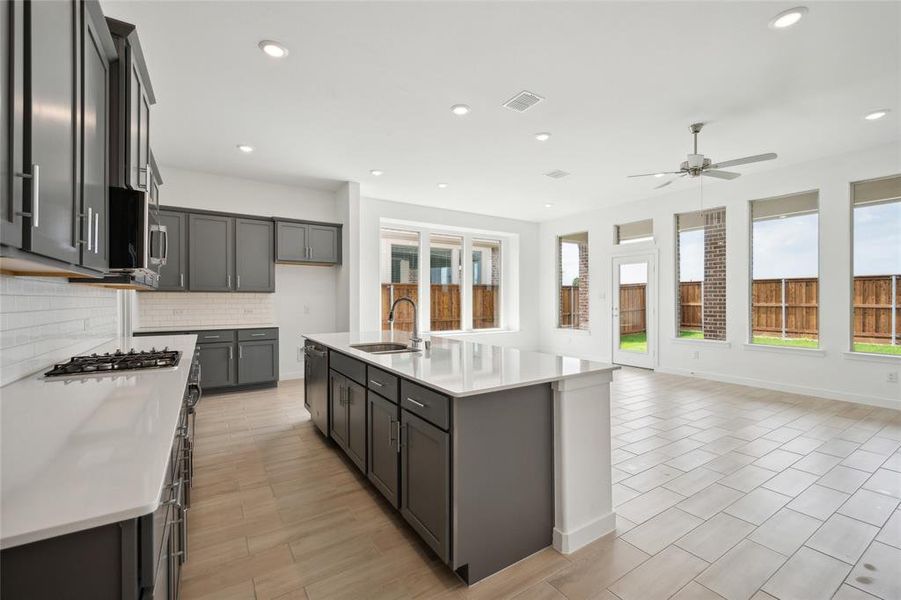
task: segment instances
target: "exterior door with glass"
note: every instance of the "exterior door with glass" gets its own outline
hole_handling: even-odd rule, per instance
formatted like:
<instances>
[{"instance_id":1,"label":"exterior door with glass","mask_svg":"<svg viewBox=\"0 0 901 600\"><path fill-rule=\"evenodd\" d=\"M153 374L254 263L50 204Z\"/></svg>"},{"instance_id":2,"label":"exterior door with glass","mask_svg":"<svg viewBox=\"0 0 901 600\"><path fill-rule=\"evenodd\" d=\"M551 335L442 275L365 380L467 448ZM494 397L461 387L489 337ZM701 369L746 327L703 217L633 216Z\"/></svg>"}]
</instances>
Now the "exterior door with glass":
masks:
<instances>
[{"instance_id":1,"label":"exterior door with glass","mask_svg":"<svg viewBox=\"0 0 901 600\"><path fill-rule=\"evenodd\" d=\"M645 368L654 368L656 353L656 263L654 255L633 255L613 258L613 288L612 295L613 313L612 334L613 344L612 355L614 363Z\"/></svg>"}]
</instances>

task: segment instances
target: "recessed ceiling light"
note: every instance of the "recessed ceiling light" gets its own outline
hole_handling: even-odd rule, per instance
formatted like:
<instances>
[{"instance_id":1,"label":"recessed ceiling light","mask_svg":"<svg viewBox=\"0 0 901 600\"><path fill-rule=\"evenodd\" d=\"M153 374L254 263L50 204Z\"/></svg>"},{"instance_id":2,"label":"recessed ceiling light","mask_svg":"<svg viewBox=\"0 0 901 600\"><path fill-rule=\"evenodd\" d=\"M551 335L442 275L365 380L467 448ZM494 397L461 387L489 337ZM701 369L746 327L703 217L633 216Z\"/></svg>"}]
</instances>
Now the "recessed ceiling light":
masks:
<instances>
[{"instance_id":1,"label":"recessed ceiling light","mask_svg":"<svg viewBox=\"0 0 901 600\"><path fill-rule=\"evenodd\" d=\"M288 48L278 42L270 40L264 40L258 43L259 47L264 53L273 58L283 58L289 54Z\"/></svg>"},{"instance_id":2,"label":"recessed ceiling light","mask_svg":"<svg viewBox=\"0 0 901 600\"><path fill-rule=\"evenodd\" d=\"M250 153L254 151L254 147L246 144L239 144L236 146L241 152L246 153Z\"/></svg>"},{"instance_id":3,"label":"recessed ceiling light","mask_svg":"<svg viewBox=\"0 0 901 600\"><path fill-rule=\"evenodd\" d=\"M554 206L552 203L545 203L544 206L546 208L550 208Z\"/></svg>"},{"instance_id":4,"label":"recessed ceiling light","mask_svg":"<svg viewBox=\"0 0 901 600\"><path fill-rule=\"evenodd\" d=\"M374 169L370 171L371 175L376 176L380 176L384 174L384 171L376 169Z\"/></svg>"},{"instance_id":5,"label":"recessed ceiling light","mask_svg":"<svg viewBox=\"0 0 901 600\"><path fill-rule=\"evenodd\" d=\"M660 178L664 176L666 174L664 173L657 173L653 176L656 178Z\"/></svg>"},{"instance_id":6,"label":"recessed ceiling light","mask_svg":"<svg viewBox=\"0 0 901 600\"><path fill-rule=\"evenodd\" d=\"M868 114L864 117L866 120L873 121L880 119L886 116L890 110L888 109L882 109L875 111Z\"/></svg>"},{"instance_id":7,"label":"recessed ceiling light","mask_svg":"<svg viewBox=\"0 0 901 600\"><path fill-rule=\"evenodd\" d=\"M541 132L534 135L535 139L542 142L546 141L551 137L551 133L547 132Z\"/></svg>"},{"instance_id":8,"label":"recessed ceiling light","mask_svg":"<svg viewBox=\"0 0 901 600\"><path fill-rule=\"evenodd\" d=\"M809 10L805 7L801 6L782 11L769 21L769 27L773 29L784 29L792 26L799 22L804 17Z\"/></svg>"},{"instance_id":9,"label":"recessed ceiling light","mask_svg":"<svg viewBox=\"0 0 901 600\"><path fill-rule=\"evenodd\" d=\"M471 108L467 105L463 104L456 104L451 107L451 111L456 115L461 116L469 114L471 112Z\"/></svg>"},{"instance_id":10,"label":"recessed ceiling light","mask_svg":"<svg viewBox=\"0 0 901 600\"><path fill-rule=\"evenodd\" d=\"M446 183L438 183L437 186L440 189L446 189L448 186L448 184Z\"/></svg>"}]
</instances>

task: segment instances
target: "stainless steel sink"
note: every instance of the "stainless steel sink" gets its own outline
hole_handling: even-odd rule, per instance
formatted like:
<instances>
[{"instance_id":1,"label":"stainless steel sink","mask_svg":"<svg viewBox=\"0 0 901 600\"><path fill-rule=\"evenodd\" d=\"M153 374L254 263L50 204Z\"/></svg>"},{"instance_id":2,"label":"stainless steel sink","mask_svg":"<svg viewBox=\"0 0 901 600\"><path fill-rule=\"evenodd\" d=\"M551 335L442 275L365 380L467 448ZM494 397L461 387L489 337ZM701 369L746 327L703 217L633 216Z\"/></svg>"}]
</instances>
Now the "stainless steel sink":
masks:
<instances>
[{"instance_id":1,"label":"stainless steel sink","mask_svg":"<svg viewBox=\"0 0 901 600\"><path fill-rule=\"evenodd\" d=\"M381 342L379 343L364 343L351 345L351 348L374 354L412 353L420 351L418 349L410 348L406 344L391 342Z\"/></svg>"}]
</instances>

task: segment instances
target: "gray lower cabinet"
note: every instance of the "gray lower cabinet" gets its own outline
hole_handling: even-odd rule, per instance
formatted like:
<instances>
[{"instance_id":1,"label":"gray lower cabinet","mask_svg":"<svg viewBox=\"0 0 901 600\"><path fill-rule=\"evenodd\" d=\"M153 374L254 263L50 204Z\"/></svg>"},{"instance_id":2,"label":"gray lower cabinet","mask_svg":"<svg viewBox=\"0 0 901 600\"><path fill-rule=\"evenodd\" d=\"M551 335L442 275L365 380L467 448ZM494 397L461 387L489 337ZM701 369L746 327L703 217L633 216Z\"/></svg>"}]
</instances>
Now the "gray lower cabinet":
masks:
<instances>
[{"instance_id":1,"label":"gray lower cabinet","mask_svg":"<svg viewBox=\"0 0 901 600\"><path fill-rule=\"evenodd\" d=\"M398 437L399 431L399 407L372 391L367 391L368 416L368 435L367 476L370 481L396 509L399 505L400 447Z\"/></svg>"},{"instance_id":2,"label":"gray lower cabinet","mask_svg":"<svg viewBox=\"0 0 901 600\"><path fill-rule=\"evenodd\" d=\"M272 255L274 242L274 223L270 221L236 218L235 223L235 290L242 292L275 292L275 273Z\"/></svg>"},{"instance_id":3,"label":"gray lower cabinet","mask_svg":"<svg viewBox=\"0 0 901 600\"><path fill-rule=\"evenodd\" d=\"M204 389L211 389L234 386L237 382L235 364L234 342L215 342L199 344L201 371L201 384Z\"/></svg>"},{"instance_id":4,"label":"gray lower cabinet","mask_svg":"<svg viewBox=\"0 0 901 600\"><path fill-rule=\"evenodd\" d=\"M353 462L362 472L366 473L366 390L362 386L345 376L332 370L330 376L330 407L331 421L330 430L331 436Z\"/></svg>"},{"instance_id":5,"label":"gray lower cabinet","mask_svg":"<svg viewBox=\"0 0 901 600\"><path fill-rule=\"evenodd\" d=\"M445 563L449 559L450 519L449 505L450 495L450 437L448 433L405 410L401 410L401 497L400 510L403 517Z\"/></svg>"},{"instance_id":6,"label":"gray lower cabinet","mask_svg":"<svg viewBox=\"0 0 901 600\"><path fill-rule=\"evenodd\" d=\"M189 214L189 287L191 291L221 292L233 290L232 274L234 270L234 218L224 216L200 214Z\"/></svg>"},{"instance_id":7,"label":"gray lower cabinet","mask_svg":"<svg viewBox=\"0 0 901 600\"><path fill-rule=\"evenodd\" d=\"M277 221L276 226L277 241L276 246L276 261L281 262L327 264L340 264L340 242L341 228L335 225L307 223L286 221Z\"/></svg>"},{"instance_id":8,"label":"gray lower cabinet","mask_svg":"<svg viewBox=\"0 0 901 600\"><path fill-rule=\"evenodd\" d=\"M187 291L188 287L187 274L187 213L163 210L159 212L160 225L165 226L167 230L167 263L160 268L159 291Z\"/></svg>"},{"instance_id":9,"label":"gray lower cabinet","mask_svg":"<svg viewBox=\"0 0 901 600\"><path fill-rule=\"evenodd\" d=\"M238 385L246 385L277 381L278 377L278 339L274 340L252 341L238 341Z\"/></svg>"}]
</instances>

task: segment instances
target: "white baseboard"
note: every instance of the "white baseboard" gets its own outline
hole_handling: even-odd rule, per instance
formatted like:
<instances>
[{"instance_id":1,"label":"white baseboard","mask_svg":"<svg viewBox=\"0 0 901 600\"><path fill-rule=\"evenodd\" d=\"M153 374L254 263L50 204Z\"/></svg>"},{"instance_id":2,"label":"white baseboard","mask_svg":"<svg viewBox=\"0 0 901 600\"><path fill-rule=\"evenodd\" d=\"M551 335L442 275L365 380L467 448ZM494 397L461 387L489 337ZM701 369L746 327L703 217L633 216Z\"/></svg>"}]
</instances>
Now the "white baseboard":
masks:
<instances>
[{"instance_id":1,"label":"white baseboard","mask_svg":"<svg viewBox=\"0 0 901 600\"><path fill-rule=\"evenodd\" d=\"M658 366L655 370L661 373L692 377L767 389L848 402L886 408L901 409L901 401L888 398L843 392L822 388L781 383L768 380L728 375L712 372Z\"/></svg>"},{"instance_id":2,"label":"white baseboard","mask_svg":"<svg viewBox=\"0 0 901 600\"><path fill-rule=\"evenodd\" d=\"M574 531L564 532L555 527L553 531L553 547L562 554L570 554L606 535L614 531L616 527L616 513L612 511L592 521Z\"/></svg>"}]
</instances>

